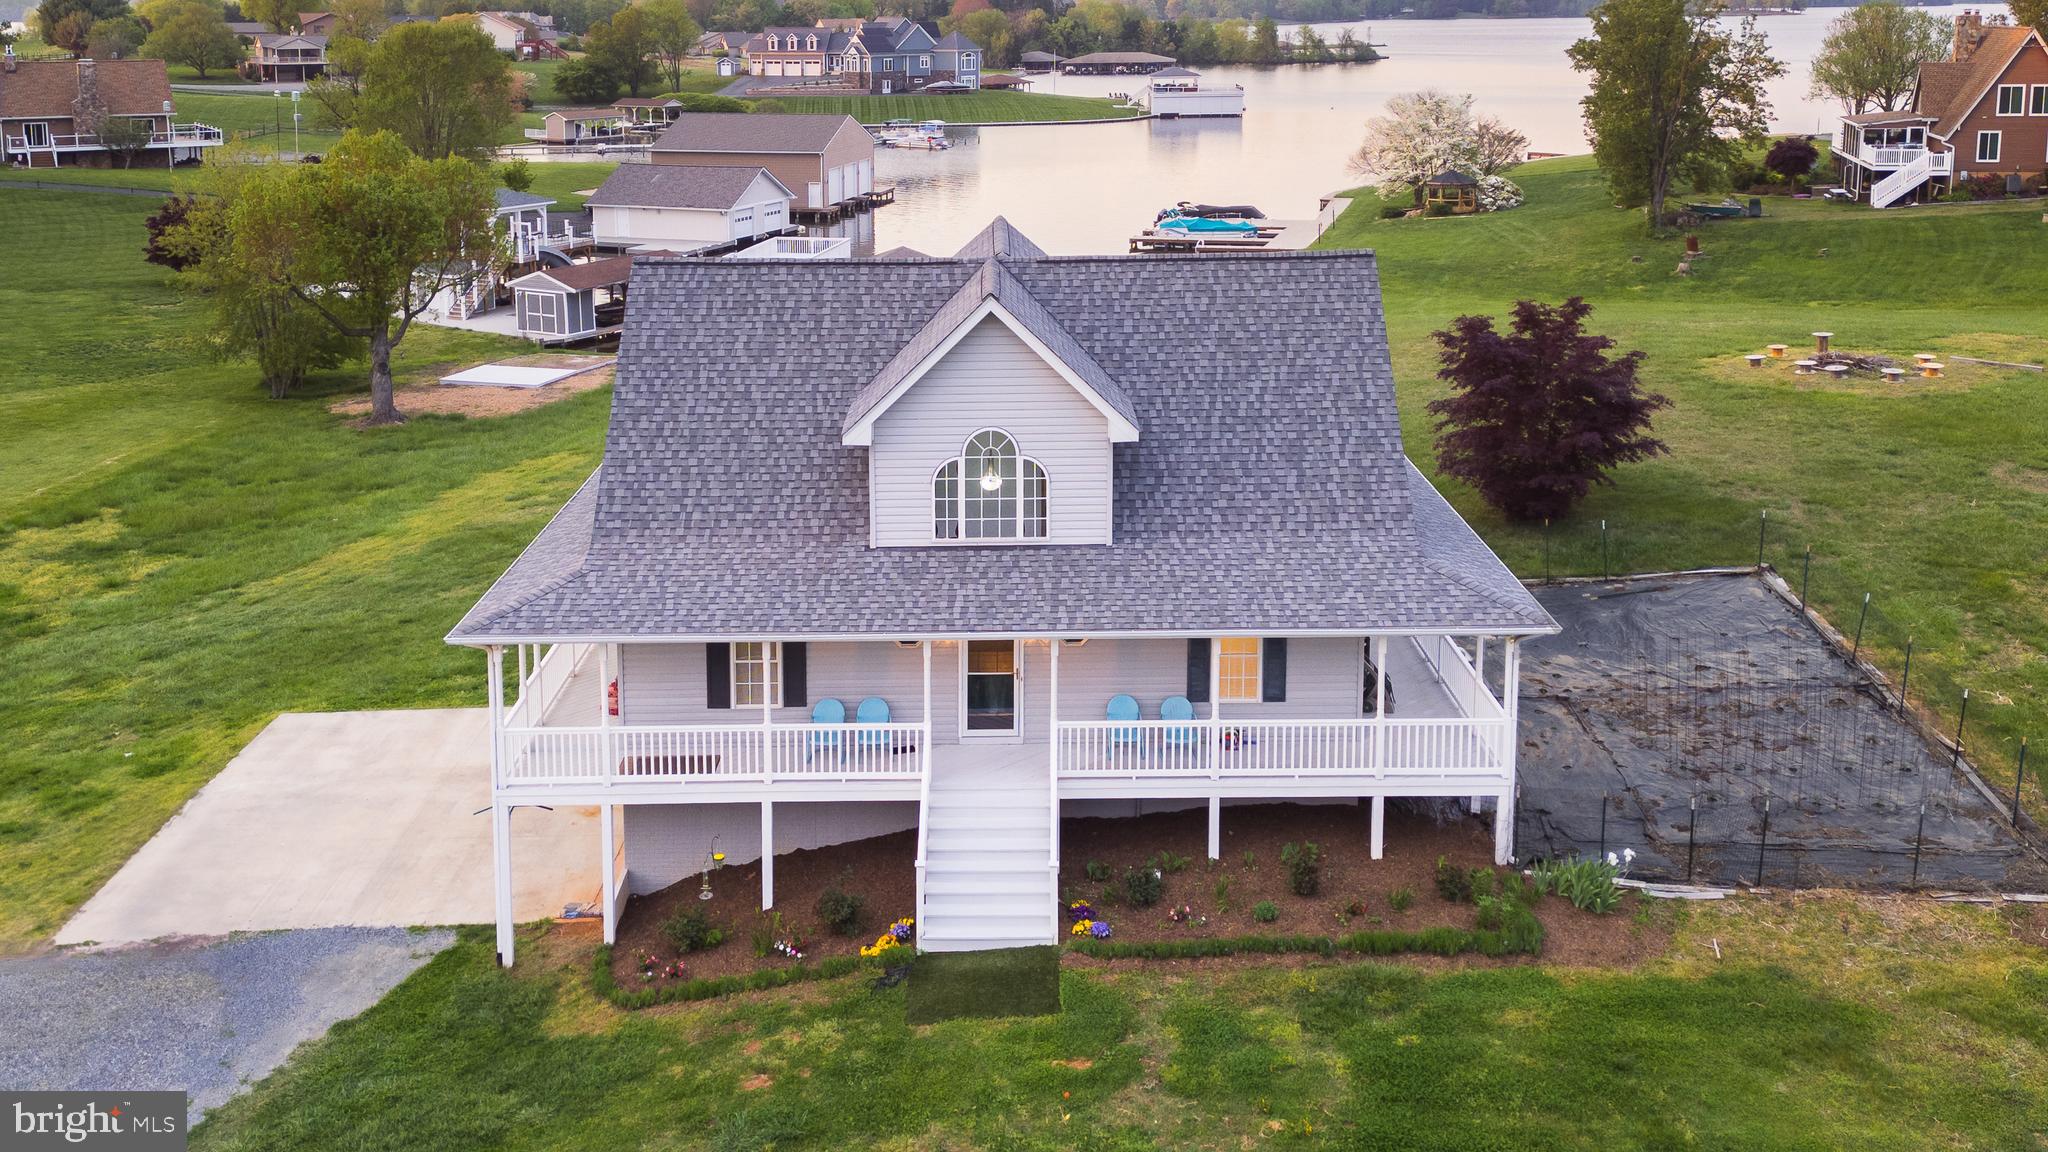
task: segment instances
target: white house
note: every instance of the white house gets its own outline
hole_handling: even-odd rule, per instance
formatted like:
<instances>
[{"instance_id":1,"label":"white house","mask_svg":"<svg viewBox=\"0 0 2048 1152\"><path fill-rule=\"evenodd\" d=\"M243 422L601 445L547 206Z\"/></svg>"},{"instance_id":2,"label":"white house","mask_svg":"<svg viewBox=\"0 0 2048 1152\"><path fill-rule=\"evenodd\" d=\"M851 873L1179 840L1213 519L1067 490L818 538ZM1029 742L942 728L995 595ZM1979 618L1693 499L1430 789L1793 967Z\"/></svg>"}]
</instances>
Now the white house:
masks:
<instances>
[{"instance_id":1,"label":"white house","mask_svg":"<svg viewBox=\"0 0 2048 1152\"><path fill-rule=\"evenodd\" d=\"M591 213L593 236L600 246L626 248L655 244L683 251L719 248L789 231L793 192L765 168L682 165L629 164L620 166L585 202Z\"/></svg>"},{"instance_id":2,"label":"white house","mask_svg":"<svg viewBox=\"0 0 2048 1152\"><path fill-rule=\"evenodd\" d=\"M1206 807L1214 857L1227 801L1336 799L1356 802L1378 856L1388 797L1459 797L1493 809L1498 859L1511 855L1519 642L1557 626L1403 455L1373 253L1283 252L1253 258L1049 257L999 219L950 259L743 261L636 260L603 464L448 636L487 654L499 957L512 960L511 821L518 805L598 805L606 939L626 893L657 890L701 868L714 834L731 863L760 854L763 908L774 907L774 853L914 828L918 946L934 951L1055 942L1059 931L1059 817Z\"/></svg>"}]
</instances>

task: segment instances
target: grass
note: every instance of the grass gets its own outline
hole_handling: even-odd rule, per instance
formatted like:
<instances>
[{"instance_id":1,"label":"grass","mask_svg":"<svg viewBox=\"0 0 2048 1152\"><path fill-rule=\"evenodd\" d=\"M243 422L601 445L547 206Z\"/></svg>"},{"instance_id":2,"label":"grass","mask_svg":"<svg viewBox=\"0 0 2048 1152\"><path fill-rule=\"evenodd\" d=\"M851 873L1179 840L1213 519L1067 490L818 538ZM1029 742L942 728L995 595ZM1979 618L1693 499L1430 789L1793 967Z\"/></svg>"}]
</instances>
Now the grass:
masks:
<instances>
[{"instance_id":1,"label":"grass","mask_svg":"<svg viewBox=\"0 0 2048 1152\"><path fill-rule=\"evenodd\" d=\"M2048 954L2014 939L1997 912L1918 900L1830 900L1655 908L1653 930L1676 930L1669 952L1634 973L1516 966L1435 972L1372 964L1241 967L1121 966L1061 972L1059 1016L907 1025L904 987L874 988L871 974L695 1005L624 1014L590 995L577 947L528 932L513 973L493 968L487 931L473 929L373 1009L302 1050L281 1070L211 1115L192 1137L194 1149L703 1147L789 1150L845 1147L1160 1148L1502 1149L2031 1147L2048 1117Z\"/></svg>"},{"instance_id":2,"label":"grass","mask_svg":"<svg viewBox=\"0 0 2048 1152\"><path fill-rule=\"evenodd\" d=\"M569 106L573 103L554 90L553 77L565 61L560 59L544 59L531 61L517 61L512 66L514 70L533 77L532 86L526 94L536 107ZM719 77L708 63L693 60L686 62L680 87L672 89L667 86L665 74L656 78L653 90L644 90L642 95L661 95L671 91L706 94L715 93L732 83L731 78Z\"/></svg>"},{"instance_id":3,"label":"grass","mask_svg":"<svg viewBox=\"0 0 2048 1152\"><path fill-rule=\"evenodd\" d=\"M203 123L218 127L231 136L241 135L265 150L287 152L295 150L290 96L281 97L258 89L244 92L200 93L181 91L173 93L177 121ZM301 119L296 150L309 153L324 151L338 141L339 133L315 129L317 106L302 98L298 103Z\"/></svg>"},{"instance_id":4,"label":"grass","mask_svg":"<svg viewBox=\"0 0 2048 1152\"><path fill-rule=\"evenodd\" d=\"M1367 191L1320 242L1329 247L1371 246L1378 252L1408 452L1518 573L1599 572L1599 523L1606 521L1615 571L1755 562L1760 510L1770 510L1769 558L1797 582L1804 548L1814 549L1811 598L1846 630L1853 628L1863 593L1873 593L1863 649L1896 675L1911 635L1915 696L1952 730L1962 687L1971 687L1969 747L2001 788L2009 788L2020 735L2048 738L2048 549L2048 414L2042 374L1952 366L1949 381L1798 387L1786 370L1752 371L1740 359L1772 342L1811 348L1811 331L1832 330L1838 346L1908 358L1917 351L2044 364L2048 354L2032 262L2015 256L2043 245L2042 202L1935 206L1877 213L1866 207L1770 198L1765 219L1711 222L1697 229L1706 255L1678 277L1682 240L1648 238L1638 214L1613 208L1588 158L1531 163L1514 173L1530 203L1506 214L1450 219L1379 220L1376 199ZM1462 313L1502 314L1520 296L1556 301L1577 293L1594 304L1593 328L1645 353L1644 382L1675 401L1656 421L1671 456L1625 469L1566 522L1543 528L1504 523L1466 488L1435 476L1428 402L1441 395L1431 334ZM2044 793L2029 789L2028 807L2048 817Z\"/></svg>"},{"instance_id":5,"label":"grass","mask_svg":"<svg viewBox=\"0 0 2048 1152\"><path fill-rule=\"evenodd\" d=\"M279 710L474 704L479 682L477 657L437 641L597 459L608 395L592 392L509 422L422 418L395 430L357 433L326 410L331 400L363 388L359 368L320 376L304 398L268 401L248 366L208 364L175 343L206 319L140 256L148 198L0 190L0 214L39 239L12 252L0 288L0 314L33 321L37 339L12 342L0 410L9 450L0 456L0 711L0 953L42 940ZM524 343L418 326L399 349L405 374L527 350Z\"/></svg>"},{"instance_id":6,"label":"grass","mask_svg":"<svg viewBox=\"0 0 2048 1152\"><path fill-rule=\"evenodd\" d=\"M931 1024L954 1019L1050 1015L1060 1012L1059 947L1050 945L974 952L926 953L918 956L910 973L906 1009L911 1024Z\"/></svg>"},{"instance_id":7,"label":"grass","mask_svg":"<svg viewBox=\"0 0 2048 1152\"><path fill-rule=\"evenodd\" d=\"M758 100L759 110L814 114L846 114L867 125L895 119L921 120L934 119L960 124L1129 118L1144 114L1142 109L1124 108L1108 99L1023 92L981 91L952 95L832 96L786 97Z\"/></svg>"}]
</instances>

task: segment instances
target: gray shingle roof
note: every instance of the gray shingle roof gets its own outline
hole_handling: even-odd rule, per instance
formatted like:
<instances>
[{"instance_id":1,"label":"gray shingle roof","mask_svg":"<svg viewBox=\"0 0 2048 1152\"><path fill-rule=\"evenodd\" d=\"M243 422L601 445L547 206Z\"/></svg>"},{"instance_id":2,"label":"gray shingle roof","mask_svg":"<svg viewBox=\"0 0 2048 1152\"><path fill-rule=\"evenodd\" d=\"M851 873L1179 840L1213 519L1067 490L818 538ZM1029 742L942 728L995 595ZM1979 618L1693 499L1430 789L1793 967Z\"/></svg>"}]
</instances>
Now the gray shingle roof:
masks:
<instances>
[{"instance_id":1,"label":"gray shingle roof","mask_svg":"<svg viewBox=\"0 0 2048 1152\"><path fill-rule=\"evenodd\" d=\"M638 164L624 164L611 174L586 202L586 206L715 209L721 210L735 207L766 169L737 166Z\"/></svg>"},{"instance_id":2,"label":"gray shingle roof","mask_svg":"<svg viewBox=\"0 0 2048 1152\"><path fill-rule=\"evenodd\" d=\"M503 186L493 189L496 207L501 210L520 208L540 207L557 203L553 199L515 190Z\"/></svg>"},{"instance_id":3,"label":"gray shingle roof","mask_svg":"<svg viewBox=\"0 0 2048 1152\"><path fill-rule=\"evenodd\" d=\"M935 49L953 51L979 51L978 45L958 31L953 31L935 43Z\"/></svg>"},{"instance_id":4,"label":"gray shingle roof","mask_svg":"<svg viewBox=\"0 0 2048 1152\"><path fill-rule=\"evenodd\" d=\"M605 458L587 538L568 509L451 635L455 641L699 636L1255 631L1270 634L1387 629L1553 630L1554 624L1403 457L1374 257L1370 252L1287 252L1218 257L1050 257L865 260L746 264L670 259L640 260L634 268ZM870 548L866 449L840 444L841 415L885 367L969 287L1006 275L1126 392L1144 439L1114 446L1113 545ZM792 315L826 343L787 341Z\"/></svg>"},{"instance_id":5,"label":"gray shingle roof","mask_svg":"<svg viewBox=\"0 0 2048 1152\"><path fill-rule=\"evenodd\" d=\"M674 151L773 152L815 153L823 151L839 131L849 124L859 130L857 122L845 115L734 113L683 113L662 134L653 147L655 152Z\"/></svg>"}]
</instances>

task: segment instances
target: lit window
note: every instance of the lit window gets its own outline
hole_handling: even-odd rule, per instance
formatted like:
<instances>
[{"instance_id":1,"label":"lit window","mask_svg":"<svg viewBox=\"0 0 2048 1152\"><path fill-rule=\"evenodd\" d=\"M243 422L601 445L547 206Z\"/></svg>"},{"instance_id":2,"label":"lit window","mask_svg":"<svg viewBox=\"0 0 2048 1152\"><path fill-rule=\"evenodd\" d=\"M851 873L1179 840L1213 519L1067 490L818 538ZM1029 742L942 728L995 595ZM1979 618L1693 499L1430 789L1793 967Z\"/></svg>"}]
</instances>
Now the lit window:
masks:
<instances>
[{"instance_id":1,"label":"lit window","mask_svg":"<svg viewBox=\"0 0 2048 1152\"><path fill-rule=\"evenodd\" d=\"M2001 116L2015 116L2024 114L2025 85L2002 85L1998 87L1997 100L1997 114Z\"/></svg>"},{"instance_id":2,"label":"lit window","mask_svg":"<svg viewBox=\"0 0 2048 1152\"><path fill-rule=\"evenodd\" d=\"M1256 637L1228 637L1220 639L1219 656L1220 697L1223 702L1259 702L1261 698L1261 640Z\"/></svg>"},{"instance_id":3,"label":"lit window","mask_svg":"<svg viewBox=\"0 0 2048 1152\"><path fill-rule=\"evenodd\" d=\"M984 430L969 439L960 456L941 464L933 478L933 536L941 540L965 539L1042 538L1048 533L1049 491L1046 473L1036 460L1021 455L1015 441L999 430Z\"/></svg>"},{"instance_id":4,"label":"lit window","mask_svg":"<svg viewBox=\"0 0 2048 1152\"><path fill-rule=\"evenodd\" d=\"M1996 131L1980 131L1977 138L1976 161L1987 163L1995 163L1999 161L2001 148L2001 133Z\"/></svg>"},{"instance_id":5,"label":"lit window","mask_svg":"<svg viewBox=\"0 0 2048 1152\"><path fill-rule=\"evenodd\" d=\"M768 643L765 658L761 641L731 644L733 702L735 707L761 707L764 691L768 693L770 705L776 708L782 706L782 655L780 642Z\"/></svg>"}]
</instances>

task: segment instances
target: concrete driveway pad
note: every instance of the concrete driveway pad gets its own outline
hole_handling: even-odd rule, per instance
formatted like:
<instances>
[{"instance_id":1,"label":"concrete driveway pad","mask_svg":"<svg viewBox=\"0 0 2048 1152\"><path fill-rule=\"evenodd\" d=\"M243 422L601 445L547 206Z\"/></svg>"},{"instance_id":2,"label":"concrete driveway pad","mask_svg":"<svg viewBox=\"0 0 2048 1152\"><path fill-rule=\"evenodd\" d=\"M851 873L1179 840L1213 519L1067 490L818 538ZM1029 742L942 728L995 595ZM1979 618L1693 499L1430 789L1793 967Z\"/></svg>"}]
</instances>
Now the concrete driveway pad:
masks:
<instances>
[{"instance_id":1,"label":"concrete driveway pad","mask_svg":"<svg viewBox=\"0 0 2048 1152\"><path fill-rule=\"evenodd\" d=\"M217 936L233 932L340 926L400 926L490 922L493 918L489 816L472 814L489 803L487 720L481 709L281 714L148 842L57 934L57 944L126 943L176 936ZM555 915L569 901L595 900L599 887L599 836L594 808L519 809L513 814L514 911L520 921Z\"/></svg>"}]
</instances>

